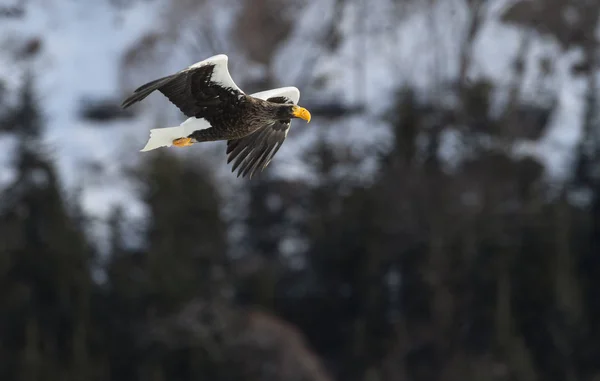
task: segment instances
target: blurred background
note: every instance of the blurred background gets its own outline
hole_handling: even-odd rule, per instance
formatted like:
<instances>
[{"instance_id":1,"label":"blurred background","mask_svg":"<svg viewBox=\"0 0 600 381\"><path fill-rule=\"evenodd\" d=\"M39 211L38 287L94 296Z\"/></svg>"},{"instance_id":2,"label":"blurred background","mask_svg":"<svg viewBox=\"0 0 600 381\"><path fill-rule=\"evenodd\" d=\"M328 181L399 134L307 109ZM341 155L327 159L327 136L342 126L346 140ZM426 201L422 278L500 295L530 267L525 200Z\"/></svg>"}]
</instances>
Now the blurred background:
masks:
<instances>
[{"instance_id":1,"label":"blurred background","mask_svg":"<svg viewBox=\"0 0 600 381\"><path fill-rule=\"evenodd\" d=\"M600 254L599 1L573 0L0 0L0 380L129 381L225 380L238 381L600 380ZM178 125L185 117L158 92L127 111L118 106L136 87L218 53L228 54L231 77L248 93L281 86L298 86L302 104L313 113L312 124L294 122L286 143L266 170L251 180L237 178L226 163L224 142L141 153L151 128Z\"/></svg>"}]
</instances>

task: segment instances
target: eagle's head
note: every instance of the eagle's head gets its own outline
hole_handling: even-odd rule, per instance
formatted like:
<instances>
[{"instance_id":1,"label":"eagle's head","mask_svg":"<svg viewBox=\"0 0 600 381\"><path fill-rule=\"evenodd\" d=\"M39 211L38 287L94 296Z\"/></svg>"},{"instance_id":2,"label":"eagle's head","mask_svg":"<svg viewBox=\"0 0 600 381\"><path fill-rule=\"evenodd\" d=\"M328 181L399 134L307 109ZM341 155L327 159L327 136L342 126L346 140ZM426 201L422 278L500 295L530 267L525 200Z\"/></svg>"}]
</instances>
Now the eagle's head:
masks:
<instances>
[{"instance_id":1,"label":"eagle's head","mask_svg":"<svg viewBox=\"0 0 600 381\"><path fill-rule=\"evenodd\" d=\"M307 123L311 121L311 116L310 112L306 109L297 105L291 104L285 104L283 105L277 105L276 112L276 116L277 120L284 121L290 120L294 118L304 119Z\"/></svg>"}]
</instances>

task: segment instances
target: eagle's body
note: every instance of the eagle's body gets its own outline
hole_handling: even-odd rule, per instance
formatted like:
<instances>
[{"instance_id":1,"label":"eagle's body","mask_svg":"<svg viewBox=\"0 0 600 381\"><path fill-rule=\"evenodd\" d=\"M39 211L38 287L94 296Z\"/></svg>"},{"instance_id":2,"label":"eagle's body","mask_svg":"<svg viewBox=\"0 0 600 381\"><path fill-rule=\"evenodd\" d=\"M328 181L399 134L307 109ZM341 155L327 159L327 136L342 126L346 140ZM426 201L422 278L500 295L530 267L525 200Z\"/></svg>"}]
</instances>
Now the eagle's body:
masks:
<instances>
[{"instance_id":1,"label":"eagle's body","mask_svg":"<svg viewBox=\"0 0 600 381\"><path fill-rule=\"evenodd\" d=\"M123 102L123 107L127 107L146 98L150 94L157 90L162 93L189 118L179 126L151 130L150 139L142 151L146 151L165 146L185 146L204 141L227 140L228 162L235 160L232 171L239 167L238 176L252 175L258 169L264 169L278 150L285 139L289 130L292 118L300 118L310 121L310 113L305 109L296 105L299 99L299 90L294 87L285 87L247 95L232 81L227 68L227 56L221 54L207 59L169 76L152 81L136 89L132 95Z\"/></svg>"}]
</instances>

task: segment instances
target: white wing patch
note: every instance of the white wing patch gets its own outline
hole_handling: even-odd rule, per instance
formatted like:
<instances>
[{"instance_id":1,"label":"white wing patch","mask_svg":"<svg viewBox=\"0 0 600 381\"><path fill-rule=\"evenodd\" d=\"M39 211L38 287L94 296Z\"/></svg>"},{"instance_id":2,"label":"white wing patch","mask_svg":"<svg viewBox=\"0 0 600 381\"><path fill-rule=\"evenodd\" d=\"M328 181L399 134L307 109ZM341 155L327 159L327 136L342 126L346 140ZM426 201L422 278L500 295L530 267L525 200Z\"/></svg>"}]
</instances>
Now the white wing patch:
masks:
<instances>
[{"instance_id":1,"label":"white wing patch","mask_svg":"<svg viewBox=\"0 0 600 381\"><path fill-rule=\"evenodd\" d=\"M214 64L215 66L211 77L211 81L221 85L225 87L229 87L239 91L243 93L243 91L236 85L231 76L228 70L228 56L224 54L218 54L196 63L188 67L188 69L192 69L204 66L208 64Z\"/></svg>"},{"instance_id":2,"label":"white wing patch","mask_svg":"<svg viewBox=\"0 0 600 381\"><path fill-rule=\"evenodd\" d=\"M267 90L251 94L253 97L265 100L272 97L284 96L290 98L294 104L298 104L300 96L300 92L298 88L291 86L287 86L289 87L284 87Z\"/></svg>"}]
</instances>

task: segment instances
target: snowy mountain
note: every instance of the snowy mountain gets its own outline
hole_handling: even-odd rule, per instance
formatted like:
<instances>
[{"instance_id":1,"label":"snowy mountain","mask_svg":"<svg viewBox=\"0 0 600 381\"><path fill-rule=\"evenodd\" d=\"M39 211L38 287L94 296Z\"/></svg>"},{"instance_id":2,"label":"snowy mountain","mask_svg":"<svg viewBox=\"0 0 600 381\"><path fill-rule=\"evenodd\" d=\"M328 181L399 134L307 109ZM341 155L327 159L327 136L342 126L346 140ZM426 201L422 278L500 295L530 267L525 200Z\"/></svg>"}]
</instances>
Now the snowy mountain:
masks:
<instances>
[{"instance_id":1,"label":"snowy mountain","mask_svg":"<svg viewBox=\"0 0 600 381\"><path fill-rule=\"evenodd\" d=\"M108 1L31 0L17 3L13 0L0 0L0 9L22 8L22 15L0 19L0 78L10 90L18 89L26 72L33 70L46 119L46 139L68 190L81 185L83 210L102 221L115 203L123 204L129 216L140 217L145 213L136 196L134 186L120 171L123 164L131 165L144 156L139 151L147 141L149 128L178 124L183 118L160 94L149 96L147 103L137 108L134 116L100 122L86 120L80 116L82 101L120 100L127 93L146 81L178 70L213 54L224 53L230 56L230 72L242 89L269 70L280 86L295 85L301 89L300 103L317 103L335 99L351 107L362 105L366 111L335 120L314 120L308 127L296 122L288 139L269 168L277 176L311 178L301 153L318 139L328 139L356 150L385 149L389 133L380 116L390 107L391 96L400 85L411 86L421 90L425 97L436 97L436 87L457 78L462 44L467 35L470 11L463 0L449 0L426 6L421 2L371 1L366 9L364 1L313 0L295 3L292 29L285 42L275 51L271 68L250 60L229 37L239 14L241 1L180 1L166 0ZM532 40L521 96L535 100L539 56L551 56L555 67L552 88L557 90L559 98L548 133L539 142L522 144L524 152L530 152L545 160L550 176L562 176L571 159L569 153L580 137L585 83L571 74L570 67L579 57L579 51L565 51L548 37L536 35ZM507 75L519 49L521 30L500 21L500 15L511 1L499 0L487 3L484 24L475 44L473 64L468 71L469 78L487 77L498 85L497 98L500 104L508 86ZM210 143L195 152L180 152L216 164L218 178L234 189L244 183L230 175L222 143ZM13 142L9 135L1 135L0 142L1 183L11 181L10 158ZM38 39L39 51L33 56L24 58L22 52ZM374 164L367 152L362 171L351 170L365 174ZM456 149L450 139L443 146L449 158ZM323 43L337 35L333 48ZM100 172L91 171L100 163Z\"/></svg>"}]
</instances>

